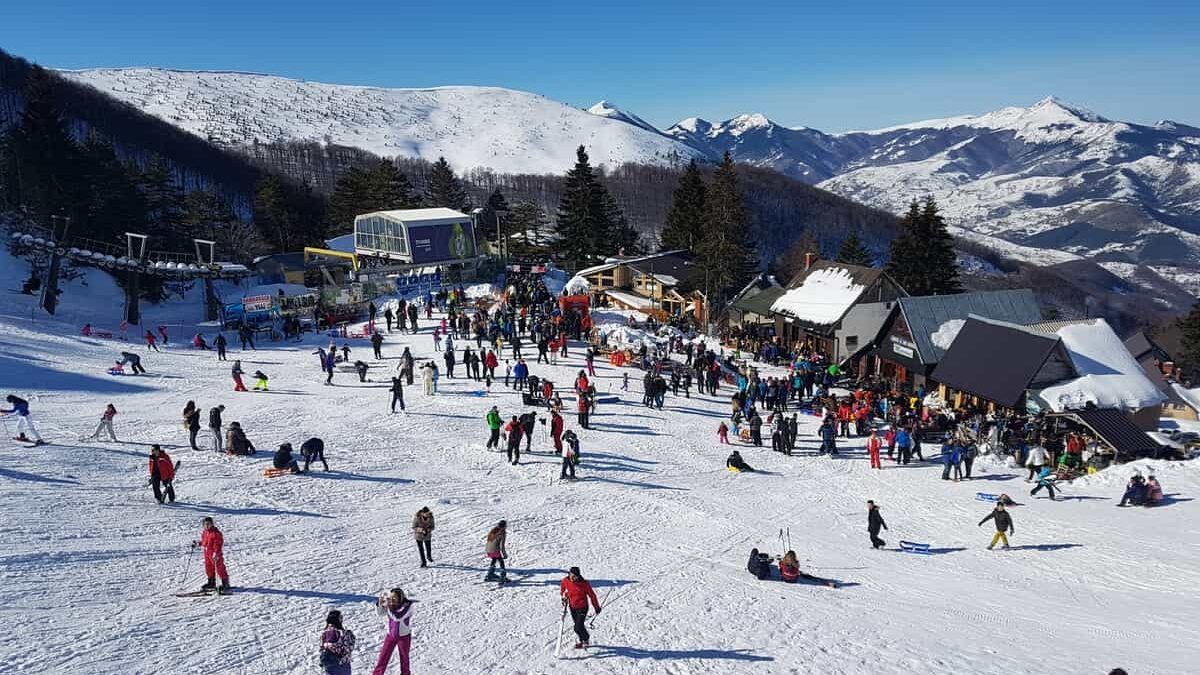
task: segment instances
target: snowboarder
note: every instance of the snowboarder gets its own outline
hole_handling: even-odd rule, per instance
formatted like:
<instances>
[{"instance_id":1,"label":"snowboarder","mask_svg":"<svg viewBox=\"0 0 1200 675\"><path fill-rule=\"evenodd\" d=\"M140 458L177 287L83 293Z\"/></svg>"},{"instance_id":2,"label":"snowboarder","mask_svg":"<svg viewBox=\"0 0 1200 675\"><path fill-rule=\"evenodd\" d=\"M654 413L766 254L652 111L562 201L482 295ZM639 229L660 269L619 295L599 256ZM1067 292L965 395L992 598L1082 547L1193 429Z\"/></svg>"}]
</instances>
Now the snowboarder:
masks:
<instances>
[{"instance_id":1,"label":"snowboarder","mask_svg":"<svg viewBox=\"0 0 1200 675\"><path fill-rule=\"evenodd\" d=\"M256 385L252 388L256 391L268 391L267 383L269 378L260 370L255 370L254 376L256 379ZM332 375L332 370L330 372Z\"/></svg>"},{"instance_id":2,"label":"snowboarder","mask_svg":"<svg viewBox=\"0 0 1200 675\"><path fill-rule=\"evenodd\" d=\"M392 385L389 390L391 394L391 400L390 407L391 413L394 413L398 402L402 411L406 410L403 395L403 387L402 380L398 377L392 377Z\"/></svg>"},{"instance_id":3,"label":"snowboarder","mask_svg":"<svg viewBox=\"0 0 1200 675\"><path fill-rule=\"evenodd\" d=\"M344 628L341 612L337 610L332 610L327 615L325 628L322 632L320 638L320 662L325 675L351 675L352 652L355 646L356 639L352 631Z\"/></svg>"},{"instance_id":4,"label":"snowboarder","mask_svg":"<svg viewBox=\"0 0 1200 675\"><path fill-rule=\"evenodd\" d=\"M194 401L188 400L182 413L183 419L183 424L189 435L189 444L192 450L199 450L196 441L196 436L200 429L200 410L196 405Z\"/></svg>"},{"instance_id":5,"label":"snowboarder","mask_svg":"<svg viewBox=\"0 0 1200 675\"><path fill-rule=\"evenodd\" d=\"M507 583L506 570L504 561L506 557L506 532L507 524L505 520L501 520L495 527L490 530L485 540L485 554L490 560L489 569L484 581L497 580L494 567L499 566L500 570L499 583Z\"/></svg>"},{"instance_id":6,"label":"snowboarder","mask_svg":"<svg viewBox=\"0 0 1200 675\"><path fill-rule=\"evenodd\" d=\"M160 504L164 504L164 490L169 503L175 503L175 493L173 487L173 480L175 473L175 467L170 457L162 450L158 444L154 444L151 448L149 458L149 479L156 501Z\"/></svg>"},{"instance_id":7,"label":"snowboarder","mask_svg":"<svg viewBox=\"0 0 1200 675\"><path fill-rule=\"evenodd\" d=\"M99 438L101 431L106 430L112 441L117 442L113 426L113 419L118 411L112 403L108 403L103 413L99 423L93 434L84 440L93 440Z\"/></svg>"},{"instance_id":8,"label":"snowboarder","mask_svg":"<svg viewBox=\"0 0 1200 675\"><path fill-rule=\"evenodd\" d=\"M225 405L219 405L210 409L209 416L209 427L213 440L213 450L216 452L222 452L222 413L225 409Z\"/></svg>"},{"instance_id":9,"label":"snowboarder","mask_svg":"<svg viewBox=\"0 0 1200 675\"><path fill-rule=\"evenodd\" d=\"M324 451L325 447L322 439L316 437L312 437L301 444L300 452L304 462L304 466L301 473L307 473L311 464L316 461L320 461L325 472L331 471L330 470L326 460Z\"/></svg>"},{"instance_id":10,"label":"snowboarder","mask_svg":"<svg viewBox=\"0 0 1200 675\"><path fill-rule=\"evenodd\" d=\"M397 654L402 675L409 675L412 634L411 625L413 610L413 603L407 599L402 589L394 587L387 596L378 598L376 605L377 613L387 619L387 632L378 656L372 675L385 675L394 648Z\"/></svg>"},{"instance_id":11,"label":"snowboarder","mask_svg":"<svg viewBox=\"0 0 1200 675\"><path fill-rule=\"evenodd\" d=\"M223 557L223 534L215 525L212 517L205 517L202 522L203 530L199 542L192 543L201 547L204 557L204 567L207 580L200 590L206 592L216 590L220 595L229 592L229 580ZM221 583L219 587L215 583L218 576Z\"/></svg>"},{"instance_id":12,"label":"snowboarder","mask_svg":"<svg viewBox=\"0 0 1200 675\"><path fill-rule=\"evenodd\" d=\"M571 566L568 574L560 583L560 592L563 602L569 609L574 625L574 630L578 638L575 649L585 649L589 646L590 636L585 624L588 614L588 608L589 600L596 615L600 613L601 609L598 599L589 582L581 575L580 568L576 566Z\"/></svg>"},{"instance_id":13,"label":"snowboarder","mask_svg":"<svg viewBox=\"0 0 1200 675\"><path fill-rule=\"evenodd\" d=\"M433 562L431 550L431 537L435 526L434 517L429 507L424 506L414 515L412 527L420 558L420 567L427 567L427 563Z\"/></svg>"},{"instance_id":14,"label":"snowboarder","mask_svg":"<svg viewBox=\"0 0 1200 675\"><path fill-rule=\"evenodd\" d=\"M566 442L567 446L562 455L563 459L560 479L565 479L569 477L572 480L576 479L575 468L579 462L579 448L580 442L576 434L569 429L563 436L563 440Z\"/></svg>"},{"instance_id":15,"label":"snowboarder","mask_svg":"<svg viewBox=\"0 0 1200 675\"><path fill-rule=\"evenodd\" d=\"M245 371L242 369L240 360L235 360L231 369L231 373L234 384L234 392L246 392L247 390L243 383L242 376Z\"/></svg>"},{"instance_id":16,"label":"snowboarder","mask_svg":"<svg viewBox=\"0 0 1200 675\"><path fill-rule=\"evenodd\" d=\"M980 521L979 526L988 521L993 519L996 529L996 533L987 548L989 550L993 549L997 542L1002 542L1002 549L1009 549L1009 542L1006 534L1015 534L1015 529L1010 515L1003 503L998 503L990 514Z\"/></svg>"},{"instance_id":17,"label":"snowboarder","mask_svg":"<svg viewBox=\"0 0 1200 675\"><path fill-rule=\"evenodd\" d=\"M873 500L868 500L868 530L873 548L878 549L886 546L886 542L879 537L880 528L887 530L887 526Z\"/></svg>"}]
</instances>

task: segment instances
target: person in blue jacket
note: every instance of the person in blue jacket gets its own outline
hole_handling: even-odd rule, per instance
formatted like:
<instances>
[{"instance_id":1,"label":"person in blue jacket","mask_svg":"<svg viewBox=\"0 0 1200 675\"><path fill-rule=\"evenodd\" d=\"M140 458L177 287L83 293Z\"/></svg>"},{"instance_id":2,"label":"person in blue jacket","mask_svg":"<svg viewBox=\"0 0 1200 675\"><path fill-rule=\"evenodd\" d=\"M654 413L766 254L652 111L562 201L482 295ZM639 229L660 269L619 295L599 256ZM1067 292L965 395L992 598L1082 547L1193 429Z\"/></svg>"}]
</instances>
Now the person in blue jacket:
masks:
<instances>
[{"instance_id":1,"label":"person in blue jacket","mask_svg":"<svg viewBox=\"0 0 1200 675\"><path fill-rule=\"evenodd\" d=\"M959 447L954 441L949 441L942 446L942 459L943 467L942 480L950 480L951 476L951 468L955 466L959 460Z\"/></svg>"},{"instance_id":2,"label":"person in blue jacket","mask_svg":"<svg viewBox=\"0 0 1200 675\"><path fill-rule=\"evenodd\" d=\"M836 427L832 417L827 418L820 428L820 435L822 440L821 453L827 452L831 455L837 455L836 442Z\"/></svg>"},{"instance_id":3,"label":"person in blue jacket","mask_svg":"<svg viewBox=\"0 0 1200 675\"><path fill-rule=\"evenodd\" d=\"M5 410L0 410L2 414L15 414L18 419L17 429L18 433L16 440L29 441L25 434L26 429L32 434L35 445L43 445L44 441L37 430L26 400L14 395L9 395L5 398L12 408Z\"/></svg>"},{"instance_id":4,"label":"person in blue jacket","mask_svg":"<svg viewBox=\"0 0 1200 675\"><path fill-rule=\"evenodd\" d=\"M527 365L523 359L520 359L513 368L513 375L514 379L513 386L517 391L523 391L526 386L529 370Z\"/></svg>"},{"instance_id":5,"label":"person in blue jacket","mask_svg":"<svg viewBox=\"0 0 1200 675\"><path fill-rule=\"evenodd\" d=\"M900 459L900 463L906 465L910 462L913 441L906 427L900 427L896 433L895 440L896 446L899 452Z\"/></svg>"},{"instance_id":6,"label":"person in blue jacket","mask_svg":"<svg viewBox=\"0 0 1200 675\"><path fill-rule=\"evenodd\" d=\"M1056 500L1054 484L1054 478L1051 477L1051 469L1047 466L1043 466L1040 470L1037 476L1037 485L1031 490L1030 495L1033 496L1043 488L1046 488L1052 501Z\"/></svg>"}]
</instances>

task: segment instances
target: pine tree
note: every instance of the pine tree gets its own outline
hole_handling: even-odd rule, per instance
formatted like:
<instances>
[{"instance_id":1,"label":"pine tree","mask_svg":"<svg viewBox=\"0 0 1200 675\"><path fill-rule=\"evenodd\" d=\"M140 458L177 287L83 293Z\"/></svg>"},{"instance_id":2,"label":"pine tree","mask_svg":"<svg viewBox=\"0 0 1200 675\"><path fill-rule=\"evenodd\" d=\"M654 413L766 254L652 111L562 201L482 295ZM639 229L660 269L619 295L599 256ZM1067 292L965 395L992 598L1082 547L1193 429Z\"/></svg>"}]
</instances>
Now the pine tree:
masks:
<instances>
[{"instance_id":1,"label":"pine tree","mask_svg":"<svg viewBox=\"0 0 1200 675\"><path fill-rule=\"evenodd\" d=\"M35 65L29 73L23 94L24 109L6 144L6 167L11 170L11 178L7 180L7 201L24 207L31 216L47 224L51 216L60 214L80 218L87 193L82 188L79 146L72 138L54 95L53 78L47 71Z\"/></svg>"},{"instance_id":2,"label":"pine tree","mask_svg":"<svg viewBox=\"0 0 1200 675\"><path fill-rule=\"evenodd\" d=\"M959 276L956 253L954 249L954 242L932 196L925 199L921 214L924 231L927 238L924 243L924 263L928 277L928 293L934 295L944 295L962 293L963 289Z\"/></svg>"},{"instance_id":3,"label":"pine tree","mask_svg":"<svg viewBox=\"0 0 1200 675\"><path fill-rule=\"evenodd\" d=\"M543 209L535 202L528 200L517 203L508 216L501 225L508 234L507 239L514 252L523 255L535 252L544 248L541 229L546 226L546 215Z\"/></svg>"},{"instance_id":4,"label":"pine tree","mask_svg":"<svg viewBox=\"0 0 1200 675\"><path fill-rule=\"evenodd\" d=\"M1184 368L1193 370L1200 369L1200 300L1193 305L1188 314L1178 320L1177 324L1181 332L1182 349L1179 356Z\"/></svg>"},{"instance_id":5,"label":"pine tree","mask_svg":"<svg viewBox=\"0 0 1200 675\"><path fill-rule=\"evenodd\" d=\"M197 238L209 239L215 242L218 260L232 260L245 263L266 252L267 247L253 224L242 221L233 210L228 201L212 190L202 189L189 192L184 199L184 221Z\"/></svg>"},{"instance_id":6,"label":"pine tree","mask_svg":"<svg viewBox=\"0 0 1200 675\"><path fill-rule=\"evenodd\" d=\"M606 255L636 255L642 252L639 233L628 222L614 196L605 188L601 184L603 217L607 231L600 241L600 251Z\"/></svg>"},{"instance_id":7,"label":"pine tree","mask_svg":"<svg viewBox=\"0 0 1200 675\"><path fill-rule=\"evenodd\" d=\"M590 163L585 147L581 145L577 150L577 162L566 175L557 215L557 231L556 252L565 259L572 261L584 261L600 254L599 238L609 231L605 216L605 200L602 188Z\"/></svg>"},{"instance_id":8,"label":"pine tree","mask_svg":"<svg viewBox=\"0 0 1200 675\"><path fill-rule=\"evenodd\" d=\"M858 236L857 232L852 230L843 241L836 256L836 261L840 263L868 267L873 265L873 257L863 244Z\"/></svg>"},{"instance_id":9,"label":"pine tree","mask_svg":"<svg viewBox=\"0 0 1200 675\"><path fill-rule=\"evenodd\" d=\"M155 155L137 177L137 186L145 206L149 233L165 240L164 245L168 250L186 250L192 243L190 239L193 233L188 230L183 218L183 193L176 181L171 166L165 158Z\"/></svg>"},{"instance_id":10,"label":"pine tree","mask_svg":"<svg viewBox=\"0 0 1200 675\"><path fill-rule=\"evenodd\" d=\"M917 201L913 200L906 215L902 218L899 231L891 243L889 259L886 269L889 276L911 295L926 295L924 273L922 269L925 262L922 247L922 221L920 207Z\"/></svg>"},{"instance_id":11,"label":"pine tree","mask_svg":"<svg viewBox=\"0 0 1200 675\"><path fill-rule=\"evenodd\" d=\"M444 157L439 157L438 161L432 167L425 197L426 204L431 207L444 207L464 212L468 207L468 198L460 180L456 176Z\"/></svg>"},{"instance_id":12,"label":"pine tree","mask_svg":"<svg viewBox=\"0 0 1200 675\"><path fill-rule=\"evenodd\" d=\"M130 230L141 232L146 230L146 205L135 182L134 171L119 161L111 144L93 132L81 148L80 155L86 199L84 221L72 227L75 232L100 241L113 242L123 242L123 233Z\"/></svg>"},{"instance_id":13,"label":"pine tree","mask_svg":"<svg viewBox=\"0 0 1200 675\"><path fill-rule=\"evenodd\" d=\"M374 202L370 194L372 180L367 171L353 166L344 172L337 182L329 199L328 208L329 221L336 231L343 232L351 230L356 216L378 210L372 207Z\"/></svg>"},{"instance_id":14,"label":"pine tree","mask_svg":"<svg viewBox=\"0 0 1200 675\"><path fill-rule=\"evenodd\" d=\"M684 249L695 252L699 245L704 228L705 202L707 189L696 161L692 159L685 169L674 192L672 205L660 237L660 251Z\"/></svg>"},{"instance_id":15,"label":"pine tree","mask_svg":"<svg viewBox=\"0 0 1200 675\"><path fill-rule=\"evenodd\" d=\"M368 197L367 210L360 213L384 210L392 210L416 208L420 203L408 179L391 159L382 159L366 177Z\"/></svg>"},{"instance_id":16,"label":"pine tree","mask_svg":"<svg viewBox=\"0 0 1200 675\"><path fill-rule=\"evenodd\" d=\"M757 246L749 230L749 218L739 191L737 173L730 154L726 152L707 191L705 203L704 238L698 249L700 267L706 272L708 288L717 301L713 306L721 306L727 297L749 281L758 267Z\"/></svg>"},{"instance_id":17,"label":"pine tree","mask_svg":"<svg viewBox=\"0 0 1200 675\"><path fill-rule=\"evenodd\" d=\"M477 226L490 238L496 237L498 232L503 225L500 221L510 219L509 213L511 209L498 185L492 191L477 218ZM510 233L518 231L514 228L508 228Z\"/></svg>"}]
</instances>

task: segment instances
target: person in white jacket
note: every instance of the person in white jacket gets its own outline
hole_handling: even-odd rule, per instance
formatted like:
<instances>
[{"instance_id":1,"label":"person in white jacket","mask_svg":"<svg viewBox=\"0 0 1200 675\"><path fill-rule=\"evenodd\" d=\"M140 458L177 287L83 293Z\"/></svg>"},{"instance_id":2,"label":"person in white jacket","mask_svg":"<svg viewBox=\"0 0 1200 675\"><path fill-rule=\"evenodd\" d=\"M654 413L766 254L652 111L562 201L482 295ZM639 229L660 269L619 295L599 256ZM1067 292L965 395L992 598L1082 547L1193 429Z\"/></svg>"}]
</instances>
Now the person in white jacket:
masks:
<instances>
[{"instance_id":1,"label":"person in white jacket","mask_svg":"<svg viewBox=\"0 0 1200 675\"><path fill-rule=\"evenodd\" d=\"M372 675L384 675L388 667L393 649L397 651L402 675L410 675L410 657L412 634L411 622L413 610L413 603L405 597L401 588L393 588L388 595L378 599L376 609L379 616L387 618L387 632Z\"/></svg>"},{"instance_id":2,"label":"person in white jacket","mask_svg":"<svg viewBox=\"0 0 1200 675\"><path fill-rule=\"evenodd\" d=\"M1030 447L1025 465L1030 470L1025 482L1031 482L1043 466L1047 465L1049 461L1048 454L1046 450L1039 441Z\"/></svg>"}]
</instances>

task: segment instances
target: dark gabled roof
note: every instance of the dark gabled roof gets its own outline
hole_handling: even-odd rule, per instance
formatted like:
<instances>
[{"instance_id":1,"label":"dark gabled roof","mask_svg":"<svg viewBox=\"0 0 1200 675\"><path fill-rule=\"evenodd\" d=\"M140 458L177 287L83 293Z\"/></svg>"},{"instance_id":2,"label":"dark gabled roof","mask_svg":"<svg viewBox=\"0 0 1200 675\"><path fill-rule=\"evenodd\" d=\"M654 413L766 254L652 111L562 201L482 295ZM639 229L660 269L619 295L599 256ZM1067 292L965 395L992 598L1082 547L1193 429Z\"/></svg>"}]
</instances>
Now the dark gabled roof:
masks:
<instances>
[{"instance_id":1,"label":"dark gabled roof","mask_svg":"<svg viewBox=\"0 0 1200 675\"><path fill-rule=\"evenodd\" d=\"M640 272L658 277L665 276L673 277L681 284L694 278L703 272L692 262L692 256L685 251L673 251L655 255L622 262L627 266Z\"/></svg>"},{"instance_id":2,"label":"dark gabled roof","mask_svg":"<svg viewBox=\"0 0 1200 675\"><path fill-rule=\"evenodd\" d=\"M931 377L934 381L1007 407L1016 407L1026 390L1039 381L1039 377L1050 358L1055 356L1056 368L1064 364L1072 377L1076 374L1059 337L1033 333L1011 324L970 317L959 332L950 349L946 351Z\"/></svg>"},{"instance_id":3,"label":"dark gabled roof","mask_svg":"<svg viewBox=\"0 0 1200 675\"><path fill-rule=\"evenodd\" d=\"M1103 409L1092 408L1072 411L1061 414L1074 418L1089 428L1121 455L1145 455L1159 450L1159 445L1142 430L1137 427L1123 411L1110 408Z\"/></svg>"},{"instance_id":4,"label":"dark gabled roof","mask_svg":"<svg viewBox=\"0 0 1200 675\"><path fill-rule=\"evenodd\" d=\"M1171 360L1170 355L1156 343L1143 331L1138 331L1124 341L1124 345L1134 358L1140 362L1156 359L1163 361L1167 361Z\"/></svg>"},{"instance_id":5,"label":"dark gabled roof","mask_svg":"<svg viewBox=\"0 0 1200 675\"><path fill-rule=\"evenodd\" d=\"M899 306L916 345L921 362L929 365L937 363L946 351L932 342L932 334L948 321L966 319L971 315L1023 325L1041 320L1041 312L1032 290L1028 289L1007 290L934 296L911 296L898 298Z\"/></svg>"},{"instance_id":6,"label":"dark gabled roof","mask_svg":"<svg viewBox=\"0 0 1200 675\"><path fill-rule=\"evenodd\" d=\"M733 307L743 311L760 315L766 317L771 315L772 304L786 292L784 288L777 286L771 286L752 295L744 295L731 303Z\"/></svg>"},{"instance_id":7,"label":"dark gabled roof","mask_svg":"<svg viewBox=\"0 0 1200 675\"><path fill-rule=\"evenodd\" d=\"M885 271L881 268L867 267L824 260L817 260L809 268L798 273L787 283L786 288L791 289L799 287L809 275L821 269L836 268L846 270L855 283L868 289Z\"/></svg>"}]
</instances>

